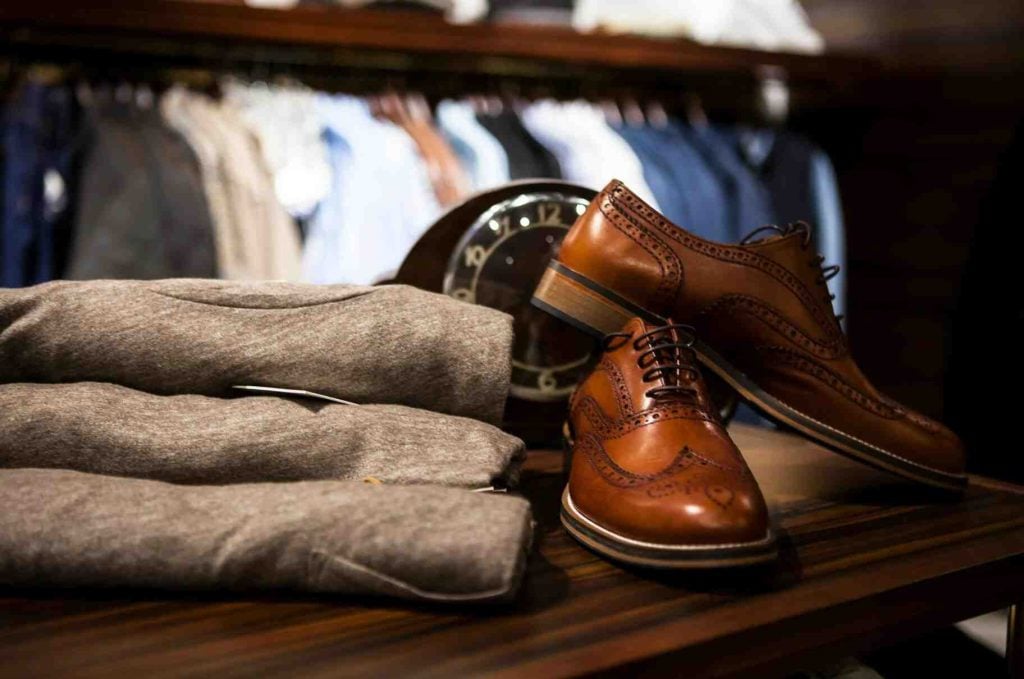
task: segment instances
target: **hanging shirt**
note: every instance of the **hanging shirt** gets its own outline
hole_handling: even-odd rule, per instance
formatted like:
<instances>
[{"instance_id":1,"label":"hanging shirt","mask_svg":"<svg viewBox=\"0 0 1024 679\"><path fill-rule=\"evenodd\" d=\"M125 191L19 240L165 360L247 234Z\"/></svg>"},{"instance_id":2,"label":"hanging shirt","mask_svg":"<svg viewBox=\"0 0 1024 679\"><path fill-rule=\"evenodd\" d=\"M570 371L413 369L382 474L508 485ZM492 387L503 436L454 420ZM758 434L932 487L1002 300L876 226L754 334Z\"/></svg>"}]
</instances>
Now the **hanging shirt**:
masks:
<instances>
[{"instance_id":1,"label":"hanging shirt","mask_svg":"<svg viewBox=\"0 0 1024 679\"><path fill-rule=\"evenodd\" d=\"M477 114L477 119L501 144L505 150L509 161L511 179L563 179L563 173L555 156L525 128L518 115L511 111L506 110L496 115Z\"/></svg>"},{"instance_id":2,"label":"hanging shirt","mask_svg":"<svg viewBox=\"0 0 1024 679\"><path fill-rule=\"evenodd\" d=\"M214 223L220 277L238 280L298 280L301 268L301 246L298 229L276 199L272 179L259 151L258 143L237 111L229 105L173 87L163 98L160 109L166 120L189 141L200 160Z\"/></svg>"},{"instance_id":3,"label":"hanging shirt","mask_svg":"<svg viewBox=\"0 0 1024 679\"><path fill-rule=\"evenodd\" d=\"M218 276L227 279L248 279L245 257L239 241L242 236L237 230L228 192L229 179L226 164L222 162L220 148L215 134L206 128L190 103L191 95L184 87L173 87L162 96L159 103L160 114L167 125L176 131L189 143L200 165L200 175L213 227Z\"/></svg>"},{"instance_id":4,"label":"hanging shirt","mask_svg":"<svg viewBox=\"0 0 1024 679\"><path fill-rule=\"evenodd\" d=\"M829 292L834 295L833 305L837 315L846 314L847 270L845 226L843 216L840 195L833 165L827 154L820 149L816 149L811 156L811 190L819 236L819 248L826 265L838 265L840 269L836 275L828 281Z\"/></svg>"},{"instance_id":5,"label":"hanging shirt","mask_svg":"<svg viewBox=\"0 0 1024 679\"><path fill-rule=\"evenodd\" d=\"M771 198L774 213L780 224L802 221L810 224L815 247L824 258L824 265L840 265L839 272L828 281L829 291L836 296L833 305L837 315L845 312L845 231L837 185L831 162L825 153L808 139L789 130L743 130L736 138L742 156L764 184Z\"/></svg>"},{"instance_id":6,"label":"hanging shirt","mask_svg":"<svg viewBox=\"0 0 1024 679\"><path fill-rule=\"evenodd\" d=\"M642 128L649 141L648 146L663 158L672 174L675 190L673 209L679 218L675 223L704 238L717 241L729 241L733 236L728 214L729 210L726 188L720 176L696 148L691 138L681 126L671 122L663 126Z\"/></svg>"},{"instance_id":7,"label":"hanging shirt","mask_svg":"<svg viewBox=\"0 0 1024 679\"><path fill-rule=\"evenodd\" d=\"M644 178L656 199L661 211L669 220L681 225L692 223L692 218L683 199L683 194L669 162L663 155L661 150L650 134L651 130L646 126L618 125L613 127L614 131L626 141L640 160Z\"/></svg>"},{"instance_id":8,"label":"hanging shirt","mask_svg":"<svg viewBox=\"0 0 1024 679\"><path fill-rule=\"evenodd\" d=\"M310 222L303 260L304 277L308 282L371 284L394 275L412 246L439 215L440 210L425 168L414 143L401 129L391 123L375 119L364 101L355 97L321 95L317 102L328 147L333 176L331 190Z\"/></svg>"},{"instance_id":9,"label":"hanging shirt","mask_svg":"<svg viewBox=\"0 0 1024 679\"><path fill-rule=\"evenodd\" d=\"M446 100L439 103L436 114L437 122L442 132L446 136L470 175L474 190L481 191L501 186L511 180L508 156L501 144L477 119L471 105L467 102L460 102Z\"/></svg>"},{"instance_id":10,"label":"hanging shirt","mask_svg":"<svg viewBox=\"0 0 1024 679\"><path fill-rule=\"evenodd\" d=\"M3 114L3 156L5 160L0 227L0 287L19 287L47 281L62 276L72 228L70 208L75 180L73 168L81 143L73 94L67 87L51 86L29 80L18 89Z\"/></svg>"},{"instance_id":11,"label":"hanging shirt","mask_svg":"<svg viewBox=\"0 0 1024 679\"><path fill-rule=\"evenodd\" d=\"M532 104L523 111L522 120L527 129L557 157L565 179L598 191L613 178L617 178L657 209L659 205L645 179L641 161L626 142L608 126L602 111L587 102L562 103L548 100Z\"/></svg>"},{"instance_id":12,"label":"hanging shirt","mask_svg":"<svg viewBox=\"0 0 1024 679\"><path fill-rule=\"evenodd\" d=\"M601 30L614 33L688 37L700 43L728 45L762 50L819 53L824 50L824 39L811 25L805 12L797 0L650 0L575 0L573 27L582 32Z\"/></svg>"},{"instance_id":13,"label":"hanging shirt","mask_svg":"<svg viewBox=\"0 0 1024 679\"><path fill-rule=\"evenodd\" d=\"M149 279L191 277L211 278L217 275L212 225L199 174L198 164L185 141L164 125L158 114L150 109L139 109L132 101L118 102L102 97L86 108L93 139L83 160L73 242L66 277L73 279Z\"/></svg>"},{"instance_id":14,"label":"hanging shirt","mask_svg":"<svg viewBox=\"0 0 1024 679\"><path fill-rule=\"evenodd\" d=\"M258 140L264 161L273 176L274 189L279 201L288 213L297 218L307 218L326 195L330 185L330 168L315 103L315 92L299 87L271 87L264 84L245 84L229 78L221 84L225 100L238 110Z\"/></svg>"},{"instance_id":15,"label":"hanging shirt","mask_svg":"<svg viewBox=\"0 0 1024 679\"><path fill-rule=\"evenodd\" d=\"M716 240L735 245L747 234L759 227L776 222L769 192L740 156L737 150L734 133L731 129L712 126L692 128L674 120L670 125L691 145L697 149L718 180L724 192L726 212L725 227L722 234Z\"/></svg>"}]
</instances>

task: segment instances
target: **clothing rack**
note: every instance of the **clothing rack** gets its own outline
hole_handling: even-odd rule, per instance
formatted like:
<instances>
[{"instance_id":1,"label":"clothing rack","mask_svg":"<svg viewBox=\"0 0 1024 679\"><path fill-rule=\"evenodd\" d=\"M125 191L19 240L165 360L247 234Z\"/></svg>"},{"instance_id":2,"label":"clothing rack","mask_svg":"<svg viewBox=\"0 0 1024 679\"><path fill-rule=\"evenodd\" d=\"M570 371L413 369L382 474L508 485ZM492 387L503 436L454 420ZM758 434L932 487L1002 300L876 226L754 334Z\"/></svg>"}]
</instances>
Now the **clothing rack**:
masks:
<instances>
[{"instance_id":1,"label":"clothing rack","mask_svg":"<svg viewBox=\"0 0 1024 679\"><path fill-rule=\"evenodd\" d=\"M440 99L473 91L516 91L530 97L656 96L668 104L697 93L708 110L728 112L752 107L750 94L757 95L765 73L784 74L795 110L834 108L859 99L861 87L879 70L872 60L846 55L805 55L705 46L684 40L581 34L567 28L482 24L458 26L418 12L347 10L319 7L301 7L285 10L250 8L237 1L146 0L127 7L69 7L53 0L29 3L10 3L0 8L0 55L17 63L40 61L76 64L95 71L105 69L142 80L155 70L174 68L210 69L262 79L288 75L320 90L362 92L390 88L415 90Z\"/></svg>"},{"instance_id":2,"label":"clothing rack","mask_svg":"<svg viewBox=\"0 0 1024 679\"><path fill-rule=\"evenodd\" d=\"M65 86L101 84L123 105L143 94L137 104L146 109L167 86L185 84L198 96L217 92L224 75L256 83L297 82L323 92L362 96L364 103L383 93L397 102L402 94L432 104L444 99L471 99L473 125L496 124L486 136L504 135L518 161L503 159L486 166L505 169L476 176L478 190L520 177L562 177L596 189L609 177L635 171L635 185L645 184L644 167L633 147L609 126L662 128L670 116L697 128L712 123L742 122L745 128L761 128L770 141L745 140L763 149L771 148L781 122L799 130L813 116L824 121L868 82L874 66L870 61L841 55L811 56L703 46L688 41L577 33L567 28L481 24L457 27L435 16L399 11L364 11L319 7L273 10L248 8L236 1L144 0L125 7L70 8L51 0L0 7L0 86L14 86L41 64L48 64L47 77ZM714 137L700 148L670 132L671 139L633 138L633 146L678 146L680 156L648 158L662 187L695 184L693 177L680 176L679 160L703 169L708 190L724 196L748 185L757 196L736 203L756 208L746 221L757 224L775 221L761 185L734 157L739 140ZM406 194L422 196L422 209L395 215L396 241L421 233L437 210L465 196L465 158L462 167L428 115L403 131L417 140L406 166L423 167L431 187L410 174ZM684 216L690 208L674 199L665 212L682 223L698 222L732 237L740 217L719 212L701 219ZM259 164L255 150L248 162L237 163L238 185L258 175L261 188L237 200L237 215L245 214L250 198L259 204L272 180L264 171L242 172ZM552 100L585 100L604 114L599 123L581 109L535 108L531 132L517 119L531 101L544 108ZM343 103L347 123L335 131L341 136L378 125L369 115L351 113ZM337 282L338 256L313 240L305 252L323 252L330 270L315 282ZM252 253L245 271L257 277L283 278L260 268L266 263ZM358 282L372 282L380 272L397 265L388 258L387 266L361 267ZM280 205L265 223L267 233L285 233ZM573 172L563 176L550 149L561 148ZM570 140L581 128L593 132L589 140L574 149ZM697 156L726 153L728 168ZM745 161L762 168L766 156L754 149ZM149 121L147 129L155 139L167 121ZM218 271L227 278L246 277L230 273L231 262L219 262ZM75 88L74 97L90 100L89 87ZM305 112L307 118L323 125L322 114ZM804 207L786 217L791 220L810 212ZM310 215L300 209L289 216L302 220ZM298 245L288 268L297 270ZM199 275L175 269L166 275ZM111 270L107 276L141 274ZM226 203L216 190L213 197L212 203ZM207 115L198 101L199 119ZM704 200L717 206L726 200Z\"/></svg>"}]
</instances>

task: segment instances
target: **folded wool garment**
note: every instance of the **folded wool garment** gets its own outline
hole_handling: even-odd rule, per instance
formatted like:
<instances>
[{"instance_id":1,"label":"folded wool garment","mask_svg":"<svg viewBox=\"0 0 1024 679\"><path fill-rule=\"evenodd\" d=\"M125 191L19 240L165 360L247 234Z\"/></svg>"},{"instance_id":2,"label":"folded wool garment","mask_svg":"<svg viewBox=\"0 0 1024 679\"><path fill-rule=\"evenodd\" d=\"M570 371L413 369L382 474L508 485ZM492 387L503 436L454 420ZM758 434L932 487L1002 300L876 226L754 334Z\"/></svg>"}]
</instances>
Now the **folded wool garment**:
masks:
<instances>
[{"instance_id":1,"label":"folded wool garment","mask_svg":"<svg viewBox=\"0 0 1024 679\"><path fill-rule=\"evenodd\" d=\"M55 282L22 289L0 289L0 382L110 382L157 394L229 395L234 385L253 385L306 390L359 403L393 403L499 423L502 414L511 370L512 318L500 312L405 286L364 287L341 285L321 286L285 283L247 283L186 279L154 281Z\"/></svg>"},{"instance_id":2,"label":"folded wool garment","mask_svg":"<svg viewBox=\"0 0 1024 679\"><path fill-rule=\"evenodd\" d=\"M387 483L448 485L475 489L515 485L525 453L523 442L491 425L476 420L393 405L340 405L312 399L251 396L230 399L194 395L158 396L103 382L65 384L0 384L0 468L55 468L193 484L214 484L308 480L362 480L368 477Z\"/></svg>"},{"instance_id":3,"label":"folded wool garment","mask_svg":"<svg viewBox=\"0 0 1024 679\"><path fill-rule=\"evenodd\" d=\"M529 504L521 498L439 487L370 485L358 482L319 481L221 486L186 486L57 470L19 469L0 471L0 582L13 585L128 587L187 589L290 589L333 593L385 595L411 599L457 602L508 598L515 593L523 571L532 532Z\"/></svg>"}]
</instances>

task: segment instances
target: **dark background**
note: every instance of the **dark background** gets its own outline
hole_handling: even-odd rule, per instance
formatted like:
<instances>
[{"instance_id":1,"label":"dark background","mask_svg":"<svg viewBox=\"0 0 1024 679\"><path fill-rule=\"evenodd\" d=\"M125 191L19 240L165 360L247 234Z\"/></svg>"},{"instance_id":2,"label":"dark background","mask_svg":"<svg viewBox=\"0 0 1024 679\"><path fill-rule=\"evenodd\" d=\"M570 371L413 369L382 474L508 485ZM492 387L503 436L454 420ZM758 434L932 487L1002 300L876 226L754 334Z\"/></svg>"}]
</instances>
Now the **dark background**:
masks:
<instances>
[{"instance_id":1,"label":"dark background","mask_svg":"<svg viewBox=\"0 0 1024 679\"><path fill-rule=\"evenodd\" d=\"M814 26L824 34L829 49L863 51L881 59L883 68L864 109L815 120L814 137L834 154L849 236L849 335L855 355L878 386L892 396L948 422L969 442L972 469L1022 478L1021 447L1013 435L1013 416L1022 402L1015 389L1020 372L1021 323L1020 234L1024 221L1016 199L1022 187L1020 127L1024 110L1024 2L933 0L802 0Z\"/></svg>"}]
</instances>

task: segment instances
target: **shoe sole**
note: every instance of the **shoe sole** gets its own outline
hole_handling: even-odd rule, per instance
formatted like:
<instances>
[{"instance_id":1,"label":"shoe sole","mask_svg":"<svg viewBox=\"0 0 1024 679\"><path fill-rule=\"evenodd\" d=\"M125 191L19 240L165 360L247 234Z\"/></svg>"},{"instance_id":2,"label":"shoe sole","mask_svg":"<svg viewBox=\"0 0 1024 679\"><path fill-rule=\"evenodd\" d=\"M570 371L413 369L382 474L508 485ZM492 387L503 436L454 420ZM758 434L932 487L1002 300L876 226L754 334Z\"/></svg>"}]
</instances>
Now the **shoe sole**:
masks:
<instances>
[{"instance_id":1,"label":"shoe sole","mask_svg":"<svg viewBox=\"0 0 1024 679\"><path fill-rule=\"evenodd\" d=\"M750 566L775 561L778 556L776 540L771 531L762 541L716 545L667 544L645 542L633 539L605 528L586 516L577 509L566 486L562 495L561 522L568 532L577 540L596 553L613 560L641 567L664 569L706 569Z\"/></svg>"},{"instance_id":2,"label":"shoe sole","mask_svg":"<svg viewBox=\"0 0 1024 679\"><path fill-rule=\"evenodd\" d=\"M953 474L919 464L840 431L796 409L764 391L752 380L706 345L698 341L694 347L700 361L734 389L744 399L771 420L795 430L844 456L922 484L947 491L962 492L967 484L967 476ZM667 323L665 319L627 300L556 261L552 261L542 278L533 296L532 303L539 308L598 338L620 330L631 317L638 316L651 323Z\"/></svg>"}]
</instances>

